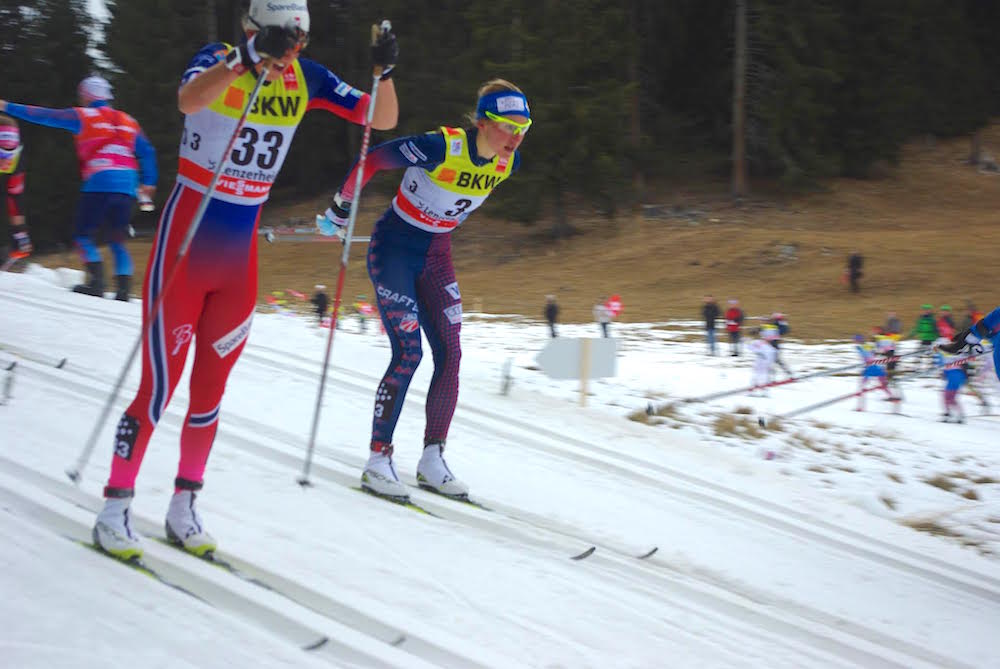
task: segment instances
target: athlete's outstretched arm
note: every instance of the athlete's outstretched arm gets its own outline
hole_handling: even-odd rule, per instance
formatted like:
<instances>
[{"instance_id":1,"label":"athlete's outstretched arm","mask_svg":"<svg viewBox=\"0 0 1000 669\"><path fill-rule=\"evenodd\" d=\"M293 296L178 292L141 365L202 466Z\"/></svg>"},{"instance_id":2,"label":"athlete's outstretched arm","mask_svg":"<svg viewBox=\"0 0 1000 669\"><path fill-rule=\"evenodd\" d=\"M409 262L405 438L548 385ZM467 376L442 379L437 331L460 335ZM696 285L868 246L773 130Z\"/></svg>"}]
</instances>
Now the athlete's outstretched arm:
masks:
<instances>
[{"instance_id":1,"label":"athlete's outstretched arm","mask_svg":"<svg viewBox=\"0 0 1000 669\"><path fill-rule=\"evenodd\" d=\"M0 112L4 112L11 116L30 123L66 130L74 134L78 134L83 126L74 108L56 109L18 104L0 100Z\"/></svg>"},{"instance_id":2,"label":"athlete's outstretched arm","mask_svg":"<svg viewBox=\"0 0 1000 669\"><path fill-rule=\"evenodd\" d=\"M309 99L307 110L318 109L328 111L358 125L364 125L367 120L367 113L371 98L369 94L346 83L335 74L323 66L313 61L304 58L299 60L308 87ZM385 130L394 128L398 121L398 102L394 85L391 78L379 83L372 123L373 130Z\"/></svg>"},{"instance_id":3,"label":"athlete's outstretched arm","mask_svg":"<svg viewBox=\"0 0 1000 669\"><path fill-rule=\"evenodd\" d=\"M376 130L387 130L395 128L398 122L398 101L393 81L390 77L379 83L372 120L372 128Z\"/></svg>"},{"instance_id":4,"label":"athlete's outstretched arm","mask_svg":"<svg viewBox=\"0 0 1000 669\"><path fill-rule=\"evenodd\" d=\"M385 142L375 147L367 154L362 179L362 187L367 184L377 172L408 167L418 167L428 170L433 170L445 160L445 141L441 132L433 132L420 135L407 136ZM340 188L339 194L343 200L349 203L353 200L358 165L357 161L352 167Z\"/></svg>"},{"instance_id":5,"label":"athlete's outstretched arm","mask_svg":"<svg viewBox=\"0 0 1000 669\"><path fill-rule=\"evenodd\" d=\"M362 179L362 187L379 171L413 166L432 171L445 160L445 141L441 132L431 132L423 135L408 136L386 142L375 147L367 154ZM330 206L325 213L325 221L320 217L317 221L321 234L331 236L337 233L337 229L347 226L357 178L357 162L352 167Z\"/></svg>"}]
</instances>

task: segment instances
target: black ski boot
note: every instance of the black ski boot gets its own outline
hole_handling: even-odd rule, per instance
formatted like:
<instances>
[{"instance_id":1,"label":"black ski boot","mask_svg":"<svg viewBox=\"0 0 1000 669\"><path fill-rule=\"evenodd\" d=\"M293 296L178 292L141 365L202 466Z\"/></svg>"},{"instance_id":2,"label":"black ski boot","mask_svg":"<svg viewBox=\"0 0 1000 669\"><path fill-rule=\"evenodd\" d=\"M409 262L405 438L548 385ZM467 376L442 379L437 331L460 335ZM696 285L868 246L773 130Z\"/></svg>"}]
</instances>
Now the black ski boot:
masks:
<instances>
[{"instance_id":1,"label":"black ski boot","mask_svg":"<svg viewBox=\"0 0 1000 669\"><path fill-rule=\"evenodd\" d=\"M76 285L73 289L74 292L103 298L104 288L103 261L85 263L88 273L88 280L86 284L82 284Z\"/></svg>"},{"instance_id":2,"label":"black ski boot","mask_svg":"<svg viewBox=\"0 0 1000 669\"><path fill-rule=\"evenodd\" d=\"M131 276L129 275L116 275L115 277L117 285L117 290L115 298L116 300L121 301L128 302L130 298L129 290L130 292Z\"/></svg>"}]
</instances>

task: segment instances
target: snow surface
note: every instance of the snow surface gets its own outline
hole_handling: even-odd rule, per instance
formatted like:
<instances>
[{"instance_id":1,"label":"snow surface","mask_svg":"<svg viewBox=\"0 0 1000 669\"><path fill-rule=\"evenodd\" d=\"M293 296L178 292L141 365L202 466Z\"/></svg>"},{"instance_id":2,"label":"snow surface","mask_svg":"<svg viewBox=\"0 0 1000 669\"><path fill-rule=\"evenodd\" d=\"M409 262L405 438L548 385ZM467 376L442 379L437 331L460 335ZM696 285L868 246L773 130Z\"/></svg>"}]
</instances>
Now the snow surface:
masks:
<instances>
[{"instance_id":1,"label":"snow surface","mask_svg":"<svg viewBox=\"0 0 1000 669\"><path fill-rule=\"evenodd\" d=\"M996 415L982 417L976 400L962 396L970 419L962 425L939 423L942 380L932 374L903 381L902 416L870 392L865 413L854 411L854 398L780 421L774 417L856 389L854 374L825 376L773 388L766 398L737 393L714 401L685 403L645 421L628 419L648 406L750 385L749 359L706 356L694 323L612 324L619 345L617 377L590 382L583 407L577 381L551 381L537 369L536 354L549 342L545 324L515 316L465 314L460 404L448 440L447 462L491 513L415 491L413 499L442 517L430 517L356 492L367 449L374 391L390 355L384 336L349 319L336 334L309 489L297 485L309 436L327 333L305 316L258 312L246 350L231 377L199 507L222 552L299 589L299 603L276 596L147 538L147 553L208 583L204 602L126 568L63 536L90 526L108 471L114 425L138 384L139 364L133 366L76 491L63 473L76 462L140 330L140 304L98 300L66 291L67 275L31 265L24 274L0 274L0 368L16 360L8 402L0 408L0 529L8 541L0 555L0 666L18 668L134 666L166 668L364 666L419 667L1000 667L1000 479ZM132 505L146 535L161 528L175 473L179 429L188 404L185 378L150 443ZM432 367L429 354L417 372L395 436L397 468L411 481L422 443L424 398ZM856 356L845 342L809 345L785 343L782 356L797 374L852 365ZM562 336L594 336L596 325L562 325ZM303 651L313 634L332 640L320 650ZM591 545L598 549L590 559L568 559ZM500 394L508 362L512 379L508 394ZM986 388L995 407L1000 397L993 380Z\"/></svg>"}]
</instances>

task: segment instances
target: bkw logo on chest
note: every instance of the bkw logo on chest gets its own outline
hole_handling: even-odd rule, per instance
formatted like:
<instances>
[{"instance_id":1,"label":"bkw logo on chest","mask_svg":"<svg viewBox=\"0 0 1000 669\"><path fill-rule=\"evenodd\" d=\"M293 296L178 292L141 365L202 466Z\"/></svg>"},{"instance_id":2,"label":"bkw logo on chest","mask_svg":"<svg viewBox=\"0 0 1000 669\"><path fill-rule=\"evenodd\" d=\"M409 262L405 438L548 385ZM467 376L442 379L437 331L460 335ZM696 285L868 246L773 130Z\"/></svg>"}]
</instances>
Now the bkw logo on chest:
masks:
<instances>
[{"instance_id":1,"label":"bkw logo on chest","mask_svg":"<svg viewBox=\"0 0 1000 669\"><path fill-rule=\"evenodd\" d=\"M262 116L269 116L282 117L297 116L300 105L301 98L294 96L272 97L259 97L254 101L254 105L251 109L251 114L258 114Z\"/></svg>"}]
</instances>

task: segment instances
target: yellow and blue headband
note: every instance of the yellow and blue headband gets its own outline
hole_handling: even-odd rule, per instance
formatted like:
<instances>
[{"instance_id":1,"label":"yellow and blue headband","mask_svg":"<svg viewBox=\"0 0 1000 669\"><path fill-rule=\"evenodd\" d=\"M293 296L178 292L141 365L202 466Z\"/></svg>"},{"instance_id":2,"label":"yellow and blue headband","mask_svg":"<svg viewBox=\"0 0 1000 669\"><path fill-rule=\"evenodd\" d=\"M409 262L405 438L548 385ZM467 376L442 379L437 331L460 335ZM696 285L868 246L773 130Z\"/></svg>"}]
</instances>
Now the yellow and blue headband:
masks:
<instances>
[{"instance_id":1,"label":"yellow and blue headband","mask_svg":"<svg viewBox=\"0 0 1000 669\"><path fill-rule=\"evenodd\" d=\"M530 111L526 97L522 94L515 91L503 90L486 94L479 98L476 113L478 119L488 118L489 113L500 116L513 115L518 115L531 118Z\"/></svg>"}]
</instances>

